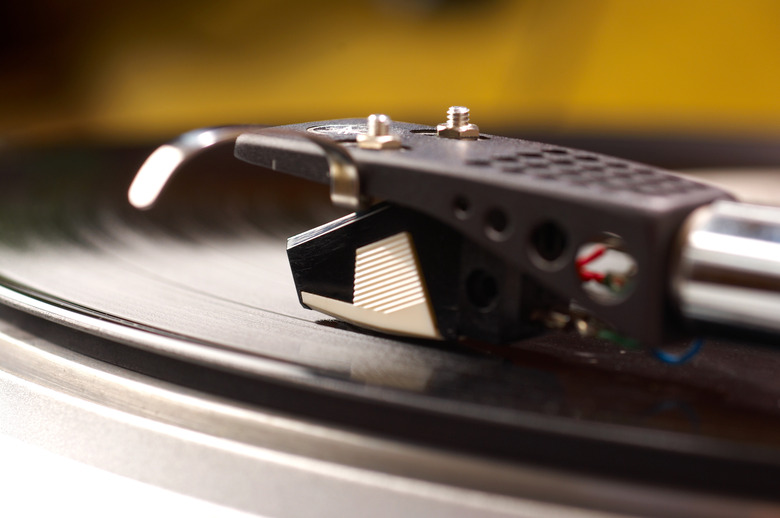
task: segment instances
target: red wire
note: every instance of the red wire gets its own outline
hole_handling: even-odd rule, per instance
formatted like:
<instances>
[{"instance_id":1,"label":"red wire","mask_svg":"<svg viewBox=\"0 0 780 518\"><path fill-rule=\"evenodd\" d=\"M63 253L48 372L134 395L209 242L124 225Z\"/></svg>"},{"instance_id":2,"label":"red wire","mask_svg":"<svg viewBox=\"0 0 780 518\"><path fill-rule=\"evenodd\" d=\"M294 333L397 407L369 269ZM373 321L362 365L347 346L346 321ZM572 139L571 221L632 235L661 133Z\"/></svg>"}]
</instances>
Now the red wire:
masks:
<instances>
[{"instance_id":1,"label":"red wire","mask_svg":"<svg viewBox=\"0 0 780 518\"><path fill-rule=\"evenodd\" d=\"M580 258L576 259L575 264L578 269L590 263L603 255L606 251L608 247L600 247L592 252L587 256Z\"/></svg>"},{"instance_id":2,"label":"red wire","mask_svg":"<svg viewBox=\"0 0 780 518\"><path fill-rule=\"evenodd\" d=\"M606 275L602 273L589 271L582 269L578 271L581 281L588 281L593 280L602 283L605 281Z\"/></svg>"},{"instance_id":3,"label":"red wire","mask_svg":"<svg viewBox=\"0 0 780 518\"><path fill-rule=\"evenodd\" d=\"M606 251L608 247L600 247L592 252L587 256L576 259L575 263L579 277L584 282L592 280L601 283L605 282L606 275L602 273L585 270L585 266L602 256Z\"/></svg>"}]
</instances>

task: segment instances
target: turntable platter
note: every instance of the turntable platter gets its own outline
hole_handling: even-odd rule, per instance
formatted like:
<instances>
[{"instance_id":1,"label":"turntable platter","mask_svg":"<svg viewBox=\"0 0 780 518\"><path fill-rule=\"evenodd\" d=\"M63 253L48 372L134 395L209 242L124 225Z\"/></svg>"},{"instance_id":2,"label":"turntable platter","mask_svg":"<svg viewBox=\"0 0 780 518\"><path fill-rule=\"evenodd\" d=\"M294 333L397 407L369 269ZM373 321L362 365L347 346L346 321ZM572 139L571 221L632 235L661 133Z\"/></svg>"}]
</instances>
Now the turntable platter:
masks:
<instances>
[{"instance_id":1,"label":"turntable platter","mask_svg":"<svg viewBox=\"0 0 780 518\"><path fill-rule=\"evenodd\" d=\"M500 347L479 343L442 343L381 337L300 308L285 257L285 238L333 218L325 193L305 182L235 163L229 170L217 169L225 150L180 177L159 207L148 213L135 212L124 202L126 187L148 150L84 150L35 151L6 157L2 166L3 197L0 207L0 298L6 305L0 315L16 329L97 360L191 390L358 433L481 458L694 490L775 499L780 463L780 352L768 346L712 340L689 365L672 366L660 363L645 352L567 334L551 334Z\"/></svg>"}]
</instances>

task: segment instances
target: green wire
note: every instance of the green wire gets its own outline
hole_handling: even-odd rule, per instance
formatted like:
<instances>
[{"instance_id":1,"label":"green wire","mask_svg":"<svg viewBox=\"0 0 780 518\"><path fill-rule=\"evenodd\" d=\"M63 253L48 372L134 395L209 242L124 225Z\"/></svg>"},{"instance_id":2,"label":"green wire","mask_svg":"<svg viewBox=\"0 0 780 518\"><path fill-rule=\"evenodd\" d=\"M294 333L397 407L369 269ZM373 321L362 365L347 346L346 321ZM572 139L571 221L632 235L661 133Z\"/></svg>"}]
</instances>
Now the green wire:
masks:
<instances>
[{"instance_id":1,"label":"green wire","mask_svg":"<svg viewBox=\"0 0 780 518\"><path fill-rule=\"evenodd\" d=\"M640 346L639 341L625 336L613 331L604 329L597 332L596 337L610 341L626 349L638 349Z\"/></svg>"}]
</instances>

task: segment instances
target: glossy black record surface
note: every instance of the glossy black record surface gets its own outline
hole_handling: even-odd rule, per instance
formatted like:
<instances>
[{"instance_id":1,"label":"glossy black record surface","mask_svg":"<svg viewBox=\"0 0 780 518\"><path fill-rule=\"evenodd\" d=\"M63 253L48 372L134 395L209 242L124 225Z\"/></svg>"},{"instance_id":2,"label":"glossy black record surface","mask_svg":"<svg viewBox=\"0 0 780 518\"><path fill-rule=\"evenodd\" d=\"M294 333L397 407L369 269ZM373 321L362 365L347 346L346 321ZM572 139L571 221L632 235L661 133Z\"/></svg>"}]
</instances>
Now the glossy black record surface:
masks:
<instances>
[{"instance_id":1,"label":"glossy black record surface","mask_svg":"<svg viewBox=\"0 0 780 518\"><path fill-rule=\"evenodd\" d=\"M0 315L89 354L147 374L334 425L423 444L521 462L652 483L776 498L780 495L780 350L767 345L708 340L700 354L684 366L665 365L641 349L626 349L609 342L553 333L502 347L476 343L443 343L390 338L356 329L300 307L285 256L285 238L339 216L328 204L326 192L318 186L232 161L228 150L217 150L175 179L158 207L146 213L133 210L124 199L128 184L149 150L64 149L28 152L5 156L0 174L0 297L8 307Z\"/></svg>"}]
</instances>

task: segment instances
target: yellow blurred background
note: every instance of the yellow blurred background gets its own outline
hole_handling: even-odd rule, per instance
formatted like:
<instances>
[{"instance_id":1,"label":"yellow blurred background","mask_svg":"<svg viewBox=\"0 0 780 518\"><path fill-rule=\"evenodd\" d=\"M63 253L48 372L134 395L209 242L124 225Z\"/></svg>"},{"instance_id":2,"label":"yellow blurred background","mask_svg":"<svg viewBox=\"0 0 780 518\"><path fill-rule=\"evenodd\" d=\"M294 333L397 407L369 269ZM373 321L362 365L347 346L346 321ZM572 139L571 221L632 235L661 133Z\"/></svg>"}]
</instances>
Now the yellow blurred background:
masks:
<instances>
[{"instance_id":1,"label":"yellow blurred background","mask_svg":"<svg viewBox=\"0 0 780 518\"><path fill-rule=\"evenodd\" d=\"M111 142L149 142L195 127L231 123L286 123L387 112L393 119L434 124L442 121L448 105L459 104L471 107L473 121L489 132L513 128L539 128L559 134L754 136L774 138L780 135L780 2L769 0L661 0L650 2L603 0L448 1L443 0L291 2L235 0L174 2L142 0L124 4L83 0L64 2L51 0L0 6L0 60L0 137L9 142L89 140Z\"/></svg>"}]
</instances>

